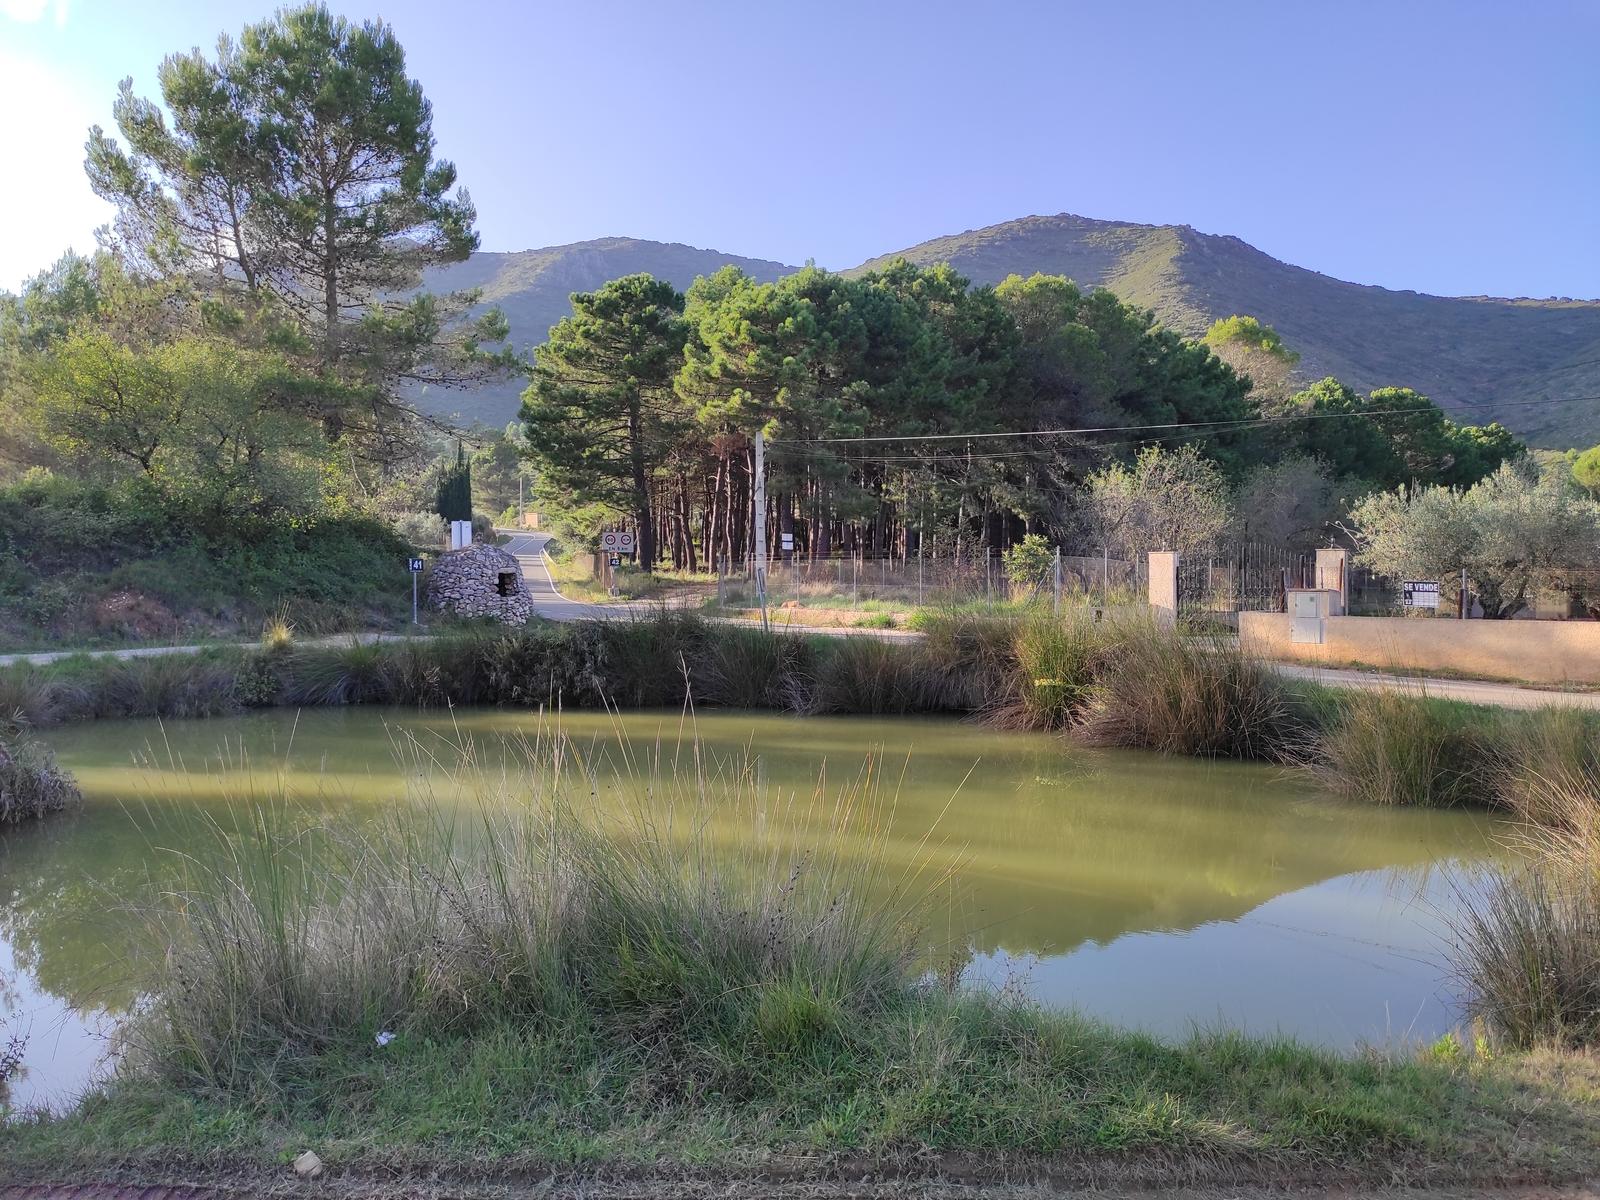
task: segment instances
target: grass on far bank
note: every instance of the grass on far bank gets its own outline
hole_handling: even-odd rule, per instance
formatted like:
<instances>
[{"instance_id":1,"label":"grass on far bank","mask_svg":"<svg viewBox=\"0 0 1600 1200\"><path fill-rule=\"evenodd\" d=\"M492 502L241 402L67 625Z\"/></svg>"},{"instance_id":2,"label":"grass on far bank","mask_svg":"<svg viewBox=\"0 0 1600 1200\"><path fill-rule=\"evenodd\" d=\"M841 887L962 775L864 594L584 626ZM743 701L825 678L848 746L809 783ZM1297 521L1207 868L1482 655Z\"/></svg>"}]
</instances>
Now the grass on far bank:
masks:
<instances>
[{"instance_id":1,"label":"grass on far bank","mask_svg":"<svg viewBox=\"0 0 1600 1200\"><path fill-rule=\"evenodd\" d=\"M1338 1056L1279 1039L1206 1032L1174 1044L961 985L962 953L929 957L917 925L946 885L916 868L886 878L879 853L891 804L868 783L792 802L866 816L867 844L843 839L864 822L839 820L835 842L800 844L748 765L642 775L635 819L608 825L586 820L588 779L573 749L556 739L528 744L523 775L478 777L468 749L432 786L482 795L479 818L452 818L427 803L397 803L381 826L297 826L266 796L247 831L199 830L185 845L192 883L152 911L152 935L164 946L117 1076L69 1116L16 1119L0 1142L0 1175L45 1180L128 1164L274 1170L306 1148L336 1171L421 1170L495 1178L570 1166L735 1172L847 1154L889 1171L940 1171L951 1153L996 1170L1203 1182L1248 1178L1325 1183L1329 1172L1371 1180L1572 1179L1600 1168L1599 1069L1590 1058L1476 1054L1449 1038L1428 1048ZM713 851L696 813L747 809L759 845L734 861Z\"/></svg>"},{"instance_id":2,"label":"grass on far bank","mask_svg":"<svg viewBox=\"0 0 1600 1200\"><path fill-rule=\"evenodd\" d=\"M0 487L0 651L188 643L255 634L275 611L292 604L298 625L305 633L380 628L398 624L409 614L410 586L404 567L411 548L378 519L358 513L295 514L257 511L245 500L218 505L133 480L103 488L60 476L43 476Z\"/></svg>"}]
</instances>

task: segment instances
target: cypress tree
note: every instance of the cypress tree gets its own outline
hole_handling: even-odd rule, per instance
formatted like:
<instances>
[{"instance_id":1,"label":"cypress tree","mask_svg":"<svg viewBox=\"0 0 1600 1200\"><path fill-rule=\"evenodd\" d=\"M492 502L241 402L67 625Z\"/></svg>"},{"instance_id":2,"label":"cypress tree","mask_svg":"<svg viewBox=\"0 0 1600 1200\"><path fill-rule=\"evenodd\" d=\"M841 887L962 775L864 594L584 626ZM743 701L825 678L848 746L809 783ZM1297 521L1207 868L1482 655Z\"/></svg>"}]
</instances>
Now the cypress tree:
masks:
<instances>
[{"instance_id":1,"label":"cypress tree","mask_svg":"<svg viewBox=\"0 0 1600 1200\"><path fill-rule=\"evenodd\" d=\"M458 440L456 462L445 468L441 474L436 494L436 510L446 522L461 520L471 521L473 513L472 502L471 468L462 446Z\"/></svg>"}]
</instances>

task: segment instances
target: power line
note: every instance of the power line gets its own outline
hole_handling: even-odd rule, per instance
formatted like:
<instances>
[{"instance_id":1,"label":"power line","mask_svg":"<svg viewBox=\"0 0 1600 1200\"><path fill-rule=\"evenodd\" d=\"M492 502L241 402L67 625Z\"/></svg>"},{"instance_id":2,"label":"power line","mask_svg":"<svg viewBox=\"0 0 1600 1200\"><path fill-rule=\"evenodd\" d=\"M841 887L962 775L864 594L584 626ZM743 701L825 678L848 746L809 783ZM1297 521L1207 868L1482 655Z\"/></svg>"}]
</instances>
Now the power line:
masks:
<instances>
[{"instance_id":1,"label":"power line","mask_svg":"<svg viewBox=\"0 0 1600 1200\"><path fill-rule=\"evenodd\" d=\"M767 444L775 446L901 442L961 441L1002 438L1068 436L1115 432L1130 432L1206 428L1221 432L1303 420L1345 418L1372 418L1386 416L1416 416L1429 414L1428 407L1342 412L1309 412L1276 416L1129 425L993 432L905 435L872 435L849 437L803 439L770 439ZM1489 409L1524 408L1600 400L1600 394L1517 402L1492 402L1457 406L1461 408Z\"/></svg>"}]
</instances>

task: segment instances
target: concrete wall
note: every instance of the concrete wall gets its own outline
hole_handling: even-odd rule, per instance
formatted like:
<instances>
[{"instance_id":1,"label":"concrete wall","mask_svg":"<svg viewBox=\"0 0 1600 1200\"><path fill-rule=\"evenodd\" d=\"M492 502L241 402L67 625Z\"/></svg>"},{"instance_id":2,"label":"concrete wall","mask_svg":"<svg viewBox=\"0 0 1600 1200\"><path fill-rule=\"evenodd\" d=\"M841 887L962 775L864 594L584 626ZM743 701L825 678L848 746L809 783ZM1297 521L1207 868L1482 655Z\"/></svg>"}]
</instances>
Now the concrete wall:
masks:
<instances>
[{"instance_id":1,"label":"concrete wall","mask_svg":"<svg viewBox=\"0 0 1600 1200\"><path fill-rule=\"evenodd\" d=\"M1290 638L1291 617L1280 613L1240 612L1240 643L1247 652L1261 657L1332 666L1358 664L1388 668L1458 672L1482 677L1552 683L1571 682L1600 683L1600 622L1481 620L1347 616L1325 618L1323 644L1293 643Z\"/></svg>"}]
</instances>

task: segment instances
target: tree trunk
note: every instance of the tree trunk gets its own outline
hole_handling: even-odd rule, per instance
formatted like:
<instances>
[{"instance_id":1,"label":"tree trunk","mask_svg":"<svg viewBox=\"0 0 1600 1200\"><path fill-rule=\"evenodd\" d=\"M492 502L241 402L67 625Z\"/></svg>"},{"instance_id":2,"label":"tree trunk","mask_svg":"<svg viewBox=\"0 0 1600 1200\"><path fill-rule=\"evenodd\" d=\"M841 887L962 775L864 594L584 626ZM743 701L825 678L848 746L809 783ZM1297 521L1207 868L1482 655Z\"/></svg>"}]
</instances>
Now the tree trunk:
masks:
<instances>
[{"instance_id":1,"label":"tree trunk","mask_svg":"<svg viewBox=\"0 0 1600 1200\"><path fill-rule=\"evenodd\" d=\"M656 559L656 534L642 441L642 398L636 393L630 397L628 417L630 445L629 449L636 522L639 544L639 562L646 571L653 569Z\"/></svg>"}]
</instances>

